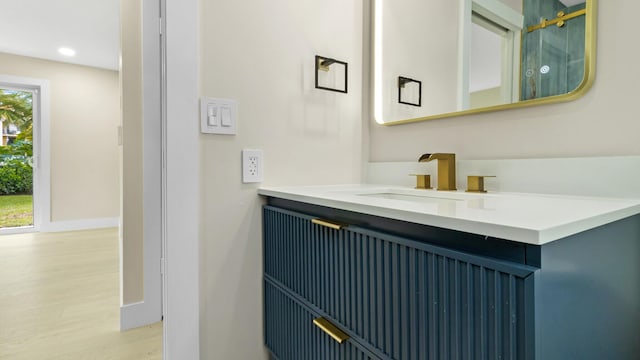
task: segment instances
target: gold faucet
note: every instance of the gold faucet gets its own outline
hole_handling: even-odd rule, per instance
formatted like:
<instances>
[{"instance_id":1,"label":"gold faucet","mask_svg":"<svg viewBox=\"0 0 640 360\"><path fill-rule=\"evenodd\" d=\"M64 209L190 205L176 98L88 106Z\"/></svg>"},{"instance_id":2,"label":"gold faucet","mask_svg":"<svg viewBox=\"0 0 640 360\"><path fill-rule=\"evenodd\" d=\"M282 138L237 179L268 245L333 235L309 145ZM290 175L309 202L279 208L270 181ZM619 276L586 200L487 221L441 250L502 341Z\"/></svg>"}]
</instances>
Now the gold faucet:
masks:
<instances>
[{"instance_id":1,"label":"gold faucet","mask_svg":"<svg viewBox=\"0 0 640 360\"><path fill-rule=\"evenodd\" d=\"M455 166L456 168L455 154L449 153L435 153L433 154L424 154L419 158L419 162L429 162L433 160L438 160L437 176L438 180L437 186L437 190L456 191L456 177Z\"/></svg>"}]
</instances>

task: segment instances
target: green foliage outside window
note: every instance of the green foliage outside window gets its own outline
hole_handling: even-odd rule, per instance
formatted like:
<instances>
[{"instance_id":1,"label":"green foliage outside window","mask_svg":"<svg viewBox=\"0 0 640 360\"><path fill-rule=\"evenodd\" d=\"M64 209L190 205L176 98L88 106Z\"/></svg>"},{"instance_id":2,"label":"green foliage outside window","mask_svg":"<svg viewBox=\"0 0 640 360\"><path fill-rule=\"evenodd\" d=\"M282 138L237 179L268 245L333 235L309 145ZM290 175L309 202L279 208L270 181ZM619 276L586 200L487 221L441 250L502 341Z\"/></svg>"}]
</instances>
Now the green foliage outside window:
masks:
<instances>
[{"instance_id":1,"label":"green foliage outside window","mask_svg":"<svg viewBox=\"0 0 640 360\"><path fill-rule=\"evenodd\" d=\"M33 170L32 166L33 148L32 142L33 136L32 97L31 93L27 92L4 90L0 89L0 119L2 119L3 127L10 125L15 125L20 131L15 140L10 145L4 146L0 146L0 195L19 194L32 194L33 190Z\"/></svg>"},{"instance_id":2,"label":"green foliage outside window","mask_svg":"<svg viewBox=\"0 0 640 360\"><path fill-rule=\"evenodd\" d=\"M33 190L33 170L28 161L20 158L13 158L4 161L0 161L0 195L21 194L32 194Z\"/></svg>"},{"instance_id":3,"label":"green foliage outside window","mask_svg":"<svg viewBox=\"0 0 640 360\"><path fill-rule=\"evenodd\" d=\"M26 130L31 126L33 121L32 102L32 96L30 92L12 91L4 90L0 89L0 118L4 120L5 125L10 124L15 125L21 132ZM33 140L31 138L27 140Z\"/></svg>"}]
</instances>

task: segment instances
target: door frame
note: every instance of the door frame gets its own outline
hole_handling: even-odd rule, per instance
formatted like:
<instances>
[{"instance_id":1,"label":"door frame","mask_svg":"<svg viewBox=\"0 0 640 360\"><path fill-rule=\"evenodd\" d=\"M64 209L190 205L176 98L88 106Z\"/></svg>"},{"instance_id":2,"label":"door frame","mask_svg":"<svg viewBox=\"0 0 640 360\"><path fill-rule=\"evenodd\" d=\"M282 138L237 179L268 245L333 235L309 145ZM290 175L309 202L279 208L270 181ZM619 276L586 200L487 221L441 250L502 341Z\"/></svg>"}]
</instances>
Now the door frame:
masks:
<instances>
[{"instance_id":1,"label":"door frame","mask_svg":"<svg viewBox=\"0 0 640 360\"><path fill-rule=\"evenodd\" d=\"M165 177L164 188L164 239L165 243L163 289L164 322L163 331L163 360L194 360L200 358L200 320L199 269L200 163L200 139L198 98L199 94L198 68L199 24L198 0L161 0L163 58L162 65L163 127L163 165Z\"/></svg>"},{"instance_id":2,"label":"door frame","mask_svg":"<svg viewBox=\"0 0 640 360\"><path fill-rule=\"evenodd\" d=\"M27 91L32 92L33 132L33 215L34 225L30 227L0 229L0 235L43 231L51 226L50 164L50 85L48 80L0 74L0 87L8 89Z\"/></svg>"},{"instance_id":3,"label":"door frame","mask_svg":"<svg viewBox=\"0 0 640 360\"><path fill-rule=\"evenodd\" d=\"M142 0L143 86L143 133L145 145L143 151L145 200L144 209L152 209L152 218L144 217L145 304L148 300L147 283L161 282L162 301L152 300L163 314L163 360L180 359L199 359L200 350L199 241L199 173L198 66L198 0ZM157 293L154 286L151 297L155 297ZM147 271L147 266L151 267L154 271ZM148 204L147 199L157 202ZM153 236L149 236L148 229L152 231Z\"/></svg>"},{"instance_id":4,"label":"door frame","mask_svg":"<svg viewBox=\"0 0 640 360\"><path fill-rule=\"evenodd\" d=\"M458 22L462 25L458 37L458 70L457 111L470 110L469 77L469 59L471 38L472 18L474 13L478 14L508 30L509 34L505 38L503 42L503 60L510 64L511 68L507 69L503 66L503 78L511 78L511 83L506 86L510 89L504 98L519 99L520 55L520 51L514 51L521 48L521 40L519 35L523 25L523 16L500 1L496 0L462 0L458 15Z\"/></svg>"},{"instance_id":5,"label":"door frame","mask_svg":"<svg viewBox=\"0 0 640 360\"><path fill-rule=\"evenodd\" d=\"M143 140L145 144L143 150L145 202L144 234L144 262L145 304L149 295L146 285L150 283L161 282L162 301L152 300L163 313L163 359L168 360L178 359L191 360L199 359L200 349L199 242L199 168L198 65L198 0L142 0L143 94ZM157 293L154 286L151 297L155 297ZM147 217L147 209L151 209L151 217ZM155 270L147 272L147 266Z\"/></svg>"}]
</instances>

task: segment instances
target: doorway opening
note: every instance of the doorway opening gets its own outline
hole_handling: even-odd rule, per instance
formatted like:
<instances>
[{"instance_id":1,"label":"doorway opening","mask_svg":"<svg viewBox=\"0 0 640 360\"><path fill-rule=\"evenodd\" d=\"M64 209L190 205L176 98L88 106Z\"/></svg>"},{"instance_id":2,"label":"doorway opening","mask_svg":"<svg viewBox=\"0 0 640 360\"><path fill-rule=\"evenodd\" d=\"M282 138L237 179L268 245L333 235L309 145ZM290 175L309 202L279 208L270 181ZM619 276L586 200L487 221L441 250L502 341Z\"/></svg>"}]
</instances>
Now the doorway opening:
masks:
<instances>
[{"instance_id":1,"label":"doorway opening","mask_svg":"<svg viewBox=\"0 0 640 360\"><path fill-rule=\"evenodd\" d=\"M518 78L512 75L518 71L514 71L514 58L516 33L500 24L477 13L472 13L471 47L469 65L469 104L471 109L511 103L518 100L513 98L514 91L517 87Z\"/></svg>"},{"instance_id":2,"label":"doorway opening","mask_svg":"<svg viewBox=\"0 0 640 360\"><path fill-rule=\"evenodd\" d=\"M463 0L460 12L460 18L461 30L459 34L458 83L458 110L467 110L513 103L519 99L520 50L523 19L521 10L516 7L512 7L499 0Z\"/></svg>"},{"instance_id":3,"label":"doorway opening","mask_svg":"<svg viewBox=\"0 0 640 360\"><path fill-rule=\"evenodd\" d=\"M32 231L35 225L34 206L34 173L37 169L34 165L34 133L37 134L37 122L34 122L34 96L37 100L37 95L35 90L4 86L0 85L0 127L2 131L2 138L0 144L0 230L11 229L15 230Z\"/></svg>"},{"instance_id":4,"label":"doorway opening","mask_svg":"<svg viewBox=\"0 0 640 360\"><path fill-rule=\"evenodd\" d=\"M2 129L7 128L8 136L4 137L9 145L3 145L0 151L0 159L3 171L8 172L15 180L18 166L23 171L31 174L31 177L24 176L24 182L28 183L25 189L15 190L16 186L12 185L17 195L27 195L22 198L24 208L31 209L31 220L29 225L22 224L18 226L0 226L0 235L41 231L41 228L49 226L50 216L50 172L49 163L50 159L48 151L49 145L49 82L46 80L5 75L0 75L0 86L5 110L0 117L4 119ZM25 217L29 215L14 216L12 218ZM7 212L2 210L1 216Z\"/></svg>"}]
</instances>

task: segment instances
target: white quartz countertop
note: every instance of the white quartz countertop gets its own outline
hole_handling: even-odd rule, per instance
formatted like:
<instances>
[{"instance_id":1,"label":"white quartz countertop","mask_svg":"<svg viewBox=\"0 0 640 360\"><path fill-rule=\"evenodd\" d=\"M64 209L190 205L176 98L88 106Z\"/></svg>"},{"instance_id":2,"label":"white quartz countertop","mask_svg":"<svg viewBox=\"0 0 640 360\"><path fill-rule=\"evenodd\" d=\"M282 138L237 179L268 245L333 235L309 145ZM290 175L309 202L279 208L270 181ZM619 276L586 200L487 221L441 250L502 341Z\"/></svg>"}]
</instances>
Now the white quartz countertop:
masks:
<instances>
[{"instance_id":1,"label":"white quartz countertop","mask_svg":"<svg viewBox=\"0 0 640 360\"><path fill-rule=\"evenodd\" d=\"M261 195L285 199L433 226L538 245L542 245L593 228L640 213L640 199L588 197L518 193L488 193L482 194L459 191L418 190L406 187L360 184L354 185L277 187L263 187L258 190Z\"/></svg>"}]
</instances>

